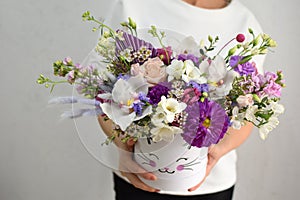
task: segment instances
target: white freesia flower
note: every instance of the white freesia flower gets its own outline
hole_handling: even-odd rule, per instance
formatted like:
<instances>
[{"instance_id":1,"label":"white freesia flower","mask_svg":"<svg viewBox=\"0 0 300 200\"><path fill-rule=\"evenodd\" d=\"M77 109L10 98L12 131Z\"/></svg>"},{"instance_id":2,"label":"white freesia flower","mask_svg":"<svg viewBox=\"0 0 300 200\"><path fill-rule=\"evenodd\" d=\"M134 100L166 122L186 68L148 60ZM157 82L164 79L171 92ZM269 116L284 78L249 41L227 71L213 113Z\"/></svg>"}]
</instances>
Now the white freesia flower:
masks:
<instances>
[{"instance_id":1,"label":"white freesia flower","mask_svg":"<svg viewBox=\"0 0 300 200\"><path fill-rule=\"evenodd\" d=\"M246 111L245 118L250 121L253 122L257 121L256 120L256 118L255 114L258 110L258 106L256 105L252 106L249 106L247 110Z\"/></svg>"},{"instance_id":2,"label":"white freesia flower","mask_svg":"<svg viewBox=\"0 0 300 200\"><path fill-rule=\"evenodd\" d=\"M183 133L183 130L177 127L171 126L161 123L157 125L156 126L156 127L151 129L150 131L153 136L153 138L152 138L154 142L158 142L162 140L167 141L169 142L173 140L175 134L178 134Z\"/></svg>"},{"instance_id":3,"label":"white freesia flower","mask_svg":"<svg viewBox=\"0 0 300 200\"><path fill-rule=\"evenodd\" d=\"M201 77L201 73L199 69L200 68L197 68L191 60L188 60L184 61L185 70L183 74L182 75L182 79L187 83L188 83L193 80L194 81L201 84L206 82L206 79L203 77Z\"/></svg>"},{"instance_id":4,"label":"white freesia flower","mask_svg":"<svg viewBox=\"0 0 300 200\"><path fill-rule=\"evenodd\" d=\"M234 79L238 76L238 73L232 70L229 71L227 70L225 61L220 55L216 56L214 60L209 61L207 60L202 62L199 67L201 74L206 74L209 84L210 82L212 93L211 91L212 98L216 98L226 96L232 88L232 84Z\"/></svg>"},{"instance_id":5,"label":"white freesia flower","mask_svg":"<svg viewBox=\"0 0 300 200\"><path fill-rule=\"evenodd\" d=\"M119 125L122 131L125 131L128 126L134 121L141 119L148 115L152 113L152 107L150 106L147 107L140 116L137 116L135 112L132 112L131 103L133 103L139 92L144 92L142 93L147 94L148 90L148 85L144 78L140 75L132 77L127 80L120 79L116 82L112 91L112 102L108 103L104 103L100 105L103 111L115 124Z\"/></svg>"},{"instance_id":6,"label":"white freesia flower","mask_svg":"<svg viewBox=\"0 0 300 200\"><path fill-rule=\"evenodd\" d=\"M238 101L239 106L244 107L248 106L252 106L254 103L253 99L253 95L251 94L247 94L244 96L245 95L240 95L237 99L237 103Z\"/></svg>"},{"instance_id":7,"label":"white freesia flower","mask_svg":"<svg viewBox=\"0 0 300 200\"><path fill-rule=\"evenodd\" d=\"M264 140L266 139L270 131L272 131L279 123L279 121L277 117L273 116L271 116L268 121L269 122L265 124L260 127L259 130L260 137Z\"/></svg>"},{"instance_id":8,"label":"white freesia flower","mask_svg":"<svg viewBox=\"0 0 300 200\"><path fill-rule=\"evenodd\" d=\"M181 112L185 109L187 105L186 104L182 102L178 102L176 99L172 98L168 98L168 100L164 95L163 97L162 95L161 100L158 105L161 106L166 114L166 116L167 122L171 122L170 123L174 121L175 115L176 114Z\"/></svg>"},{"instance_id":9,"label":"white freesia flower","mask_svg":"<svg viewBox=\"0 0 300 200\"><path fill-rule=\"evenodd\" d=\"M237 106L233 108L232 113L233 116L231 120L232 126L232 128L237 130L241 129L241 127L245 124L244 121L245 114L243 113L239 113L239 110Z\"/></svg>"},{"instance_id":10,"label":"white freesia flower","mask_svg":"<svg viewBox=\"0 0 300 200\"><path fill-rule=\"evenodd\" d=\"M163 107L160 107L158 106L151 119L152 124L154 124L154 125L162 123L162 122L167 120L166 115L166 114L162 108Z\"/></svg>"},{"instance_id":11,"label":"white freesia flower","mask_svg":"<svg viewBox=\"0 0 300 200\"><path fill-rule=\"evenodd\" d=\"M273 111L275 115L278 115L283 114L285 109L283 105L278 103L278 102L271 101L269 107Z\"/></svg>"},{"instance_id":12,"label":"white freesia flower","mask_svg":"<svg viewBox=\"0 0 300 200\"><path fill-rule=\"evenodd\" d=\"M174 59L168 67L166 67L166 71L168 75L168 82L172 81L175 77L175 79L179 79L181 78L184 71L185 66L184 65L183 61L181 61Z\"/></svg>"}]
</instances>

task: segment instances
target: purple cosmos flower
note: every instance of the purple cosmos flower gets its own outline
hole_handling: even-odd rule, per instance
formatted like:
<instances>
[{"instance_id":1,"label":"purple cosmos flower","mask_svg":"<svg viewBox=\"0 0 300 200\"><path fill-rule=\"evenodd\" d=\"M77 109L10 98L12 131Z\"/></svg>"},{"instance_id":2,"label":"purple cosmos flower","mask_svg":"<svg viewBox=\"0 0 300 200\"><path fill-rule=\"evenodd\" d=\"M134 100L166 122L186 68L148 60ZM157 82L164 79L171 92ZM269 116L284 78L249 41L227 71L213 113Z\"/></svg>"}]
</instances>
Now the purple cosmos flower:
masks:
<instances>
[{"instance_id":1,"label":"purple cosmos flower","mask_svg":"<svg viewBox=\"0 0 300 200\"><path fill-rule=\"evenodd\" d=\"M190 60L197 66L198 66L200 62L199 63L199 58L192 54L179 54L178 56L178 60L184 61L186 60Z\"/></svg>"},{"instance_id":2,"label":"purple cosmos flower","mask_svg":"<svg viewBox=\"0 0 300 200\"><path fill-rule=\"evenodd\" d=\"M154 87L150 88L149 93L148 91L147 97L151 98L150 99L150 104L155 105L156 105L161 101L161 97L163 96L167 96L170 89L169 88L167 85L159 84L155 85Z\"/></svg>"},{"instance_id":3,"label":"purple cosmos flower","mask_svg":"<svg viewBox=\"0 0 300 200\"><path fill-rule=\"evenodd\" d=\"M213 101L208 101L207 99L203 102L196 102L190 105L186 108L187 116L186 122L184 125L184 132L182 135L185 141L192 146L201 147L209 147L210 145L218 143L220 139L222 139L224 135L227 131L230 122L225 110L218 104Z\"/></svg>"}]
</instances>

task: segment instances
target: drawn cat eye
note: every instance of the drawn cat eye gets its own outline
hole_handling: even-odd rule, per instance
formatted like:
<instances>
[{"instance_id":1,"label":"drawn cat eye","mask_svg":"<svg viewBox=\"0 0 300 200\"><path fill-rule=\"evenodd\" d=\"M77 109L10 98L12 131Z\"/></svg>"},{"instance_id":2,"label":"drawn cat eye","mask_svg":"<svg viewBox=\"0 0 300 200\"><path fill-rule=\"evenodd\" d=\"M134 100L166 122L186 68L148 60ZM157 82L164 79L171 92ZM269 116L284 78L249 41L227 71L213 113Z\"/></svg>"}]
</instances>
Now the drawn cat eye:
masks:
<instances>
[{"instance_id":1,"label":"drawn cat eye","mask_svg":"<svg viewBox=\"0 0 300 200\"><path fill-rule=\"evenodd\" d=\"M146 162L141 163L147 165L148 165L152 167L156 167L157 166L156 162L148 157L141 151L142 155L140 154L137 155L145 161ZM153 157L158 160L159 160L159 157L156 155L152 153L149 153L149 156Z\"/></svg>"},{"instance_id":2,"label":"drawn cat eye","mask_svg":"<svg viewBox=\"0 0 300 200\"><path fill-rule=\"evenodd\" d=\"M189 159L187 158L180 158L175 161L178 162L181 160L187 161Z\"/></svg>"},{"instance_id":3,"label":"drawn cat eye","mask_svg":"<svg viewBox=\"0 0 300 200\"><path fill-rule=\"evenodd\" d=\"M198 159L197 158L195 159L190 162L183 164L178 165L176 168L177 171L190 170L194 171L193 170L192 168L187 168L192 166L198 164L202 163L200 161L196 162L194 162ZM187 158L178 158L176 162L183 160L186 161L189 159Z\"/></svg>"}]
</instances>

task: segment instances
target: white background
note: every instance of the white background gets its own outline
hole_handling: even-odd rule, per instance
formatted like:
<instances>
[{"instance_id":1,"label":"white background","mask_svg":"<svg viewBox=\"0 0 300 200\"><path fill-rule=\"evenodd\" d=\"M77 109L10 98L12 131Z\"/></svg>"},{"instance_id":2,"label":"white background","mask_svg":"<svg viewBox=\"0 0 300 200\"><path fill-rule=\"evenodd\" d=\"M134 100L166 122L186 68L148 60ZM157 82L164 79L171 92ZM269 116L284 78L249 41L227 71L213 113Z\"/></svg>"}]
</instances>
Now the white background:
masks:
<instances>
[{"instance_id":1,"label":"white background","mask_svg":"<svg viewBox=\"0 0 300 200\"><path fill-rule=\"evenodd\" d=\"M0 116L1 137L0 142L0 200L109 200L114 198L110 171L102 165L89 154L81 143L72 120L60 121L60 113L67 106L47 106L47 102L51 97L64 95L72 92L69 87L61 87L52 94L41 86L35 84L35 80L41 72L47 75L51 74L51 63L57 59L70 56L80 62L95 44L97 34L92 32L89 24L81 21L81 14L88 9L98 16L106 16L108 9L108 1L100 0L21 0L0 0L0 89L1 93ZM299 111L299 88L298 83L300 71L298 66L299 46L299 22L300 16L298 0L268 0L260 1L240 0L253 11L266 32L270 34L279 44L274 54L269 54L266 61L267 70L283 69L287 80L287 87L284 91L282 103L286 105L286 113L281 119L281 124L270 136L266 141L261 141L256 131L252 134L247 142L239 148L238 177L235 193L235 200L266 200L298 199L297 191L299 187L300 135L297 127L300 118Z\"/></svg>"}]
</instances>

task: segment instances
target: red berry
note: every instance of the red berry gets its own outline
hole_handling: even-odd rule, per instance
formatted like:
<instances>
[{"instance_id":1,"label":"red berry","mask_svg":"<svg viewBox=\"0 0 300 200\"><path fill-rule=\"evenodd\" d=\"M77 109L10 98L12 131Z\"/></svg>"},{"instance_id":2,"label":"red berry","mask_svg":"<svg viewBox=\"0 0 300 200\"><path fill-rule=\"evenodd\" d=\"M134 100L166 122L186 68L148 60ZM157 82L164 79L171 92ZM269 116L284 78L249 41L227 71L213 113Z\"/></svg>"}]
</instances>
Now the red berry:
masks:
<instances>
[{"instance_id":1,"label":"red berry","mask_svg":"<svg viewBox=\"0 0 300 200\"><path fill-rule=\"evenodd\" d=\"M240 43L241 43L245 40L245 36L243 34L239 34L236 36L236 40Z\"/></svg>"}]
</instances>

